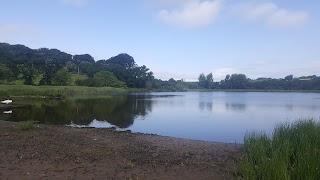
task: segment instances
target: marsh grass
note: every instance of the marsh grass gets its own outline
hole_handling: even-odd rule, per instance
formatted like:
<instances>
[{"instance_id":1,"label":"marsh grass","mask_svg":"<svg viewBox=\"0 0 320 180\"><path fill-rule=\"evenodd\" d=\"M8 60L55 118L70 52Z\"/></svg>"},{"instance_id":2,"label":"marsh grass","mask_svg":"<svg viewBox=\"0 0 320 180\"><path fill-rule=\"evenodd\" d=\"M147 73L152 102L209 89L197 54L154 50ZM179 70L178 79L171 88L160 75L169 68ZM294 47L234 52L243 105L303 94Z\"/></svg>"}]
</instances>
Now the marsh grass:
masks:
<instances>
[{"instance_id":1,"label":"marsh grass","mask_svg":"<svg viewBox=\"0 0 320 180\"><path fill-rule=\"evenodd\" d=\"M33 121L27 121L25 122L21 122L21 124L19 124L14 128L19 131L24 131L33 130L37 128L38 127L36 123Z\"/></svg>"},{"instance_id":2,"label":"marsh grass","mask_svg":"<svg viewBox=\"0 0 320 180\"><path fill-rule=\"evenodd\" d=\"M238 175L238 179L320 179L320 122L313 120L301 120L290 124L290 123L281 124L275 127L274 131L271 137L268 136L262 133L249 133L245 135L244 144L245 150L245 154L240 165Z\"/></svg>"},{"instance_id":3,"label":"marsh grass","mask_svg":"<svg viewBox=\"0 0 320 180\"><path fill-rule=\"evenodd\" d=\"M128 91L125 89L120 88L104 87L91 87L69 86L38 86L18 85L0 85L0 97L9 96L22 96L55 97L63 97L75 95L92 95L111 94L124 93Z\"/></svg>"}]
</instances>

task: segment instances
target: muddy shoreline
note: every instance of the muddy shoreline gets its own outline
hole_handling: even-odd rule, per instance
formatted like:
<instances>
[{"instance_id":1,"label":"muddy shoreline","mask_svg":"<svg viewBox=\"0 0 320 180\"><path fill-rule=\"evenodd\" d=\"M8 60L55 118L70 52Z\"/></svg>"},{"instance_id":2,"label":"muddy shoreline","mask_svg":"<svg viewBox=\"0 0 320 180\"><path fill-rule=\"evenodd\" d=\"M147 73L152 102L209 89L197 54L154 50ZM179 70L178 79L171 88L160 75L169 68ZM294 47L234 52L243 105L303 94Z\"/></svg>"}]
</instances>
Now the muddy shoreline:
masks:
<instances>
[{"instance_id":1,"label":"muddy shoreline","mask_svg":"<svg viewBox=\"0 0 320 180\"><path fill-rule=\"evenodd\" d=\"M234 179L233 173L235 170L243 151L243 146L238 144L227 144L183 139L138 133L124 132L119 132L112 129L75 128L62 126L40 125L36 129L25 131L20 131L16 129L19 123L0 121L0 179L198 179Z\"/></svg>"}]
</instances>

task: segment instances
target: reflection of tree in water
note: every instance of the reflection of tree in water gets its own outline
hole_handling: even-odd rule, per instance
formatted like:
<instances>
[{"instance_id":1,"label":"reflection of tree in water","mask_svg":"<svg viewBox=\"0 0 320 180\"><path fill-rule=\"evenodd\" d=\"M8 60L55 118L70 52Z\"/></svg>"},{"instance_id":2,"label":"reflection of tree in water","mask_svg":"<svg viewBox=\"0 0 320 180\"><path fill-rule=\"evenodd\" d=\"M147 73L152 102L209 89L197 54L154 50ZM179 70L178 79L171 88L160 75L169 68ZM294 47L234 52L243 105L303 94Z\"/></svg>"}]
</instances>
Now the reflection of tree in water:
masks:
<instances>
[{"instance_id":1,"label":"reflection of tree in water","mask_svg":"<svg viewBox=\"0 0 320 180\"><path fill-rule=\"evenodd\" d=\"M198 105L200 110L202 111L206 110L207 111L212 111L213 109L213 100L212 93L209 93L205 94L205 97L202 92L200 95L199 93L199 103Z\"/></svg>"},{"instance_id":2,"label":"reflection of tree in water","mask_svg":"<svg viewBox=\"0 0 320 180\"><path fill-rule=\"evenodd\" d=\"M199 109L202 111L206 110L207 111L212 111L213 109L213 103L211 102L199 102Z\"/></svg>"},{"instance_id":3,"label":"reflection of tree in water","mask_svg":"<svg viewBox=\"0 0 320 180\"><path fill-rule=\"evenodd\" d=\"M70 124L71 121L76 124L81 125L87 125L91 123L94 119L101 121L106 121L115 126L122 128L126 128L132 125L136 117L141 116L146 116L148 112L152 112L152 101L148 101L144 100L143 95L136 96L132 95L128 96L116 96L99 98L83 99L68 99L61 101L56 101L48 103L41 103L33 105L30 109L26 110L15 111L7 120L21 121L30 120L40 121L41 123L61 125Z\"/></svg>"},{"instance_id":4,"label":"reflection of tree in water","mask_svg":"<svg viewBox=\"0 0 320 180\"><path fill-rule=\"evenodd\" d=\"M106 119L109 123L121 128L126 128L132 125L135 119L139 116L146 116L148 112L151 112L152 108L152 103L151 101L147 101L136 96L128 96L126 102L120 106L117 106L110 116ZM101 120L98 118L97 118L97 119Z\"/></svg>"},{"instance_id":5,"label":"reflection of tree in water","mask_svg":"<svg viewBox=\"0 0 320 180\"><path fill-rule=\"evenodd\" d=\"M66 116L65 114L68 110L67 106L65 106L65 102L63 101L51 100L45 100L47 101L41 100L30 100L30 102L28 102L32 105L27 109L19 109L13 110L13 112L7 120L12 121L30 121L28 120L34 121L38 121L41 123L45 123L50 122L50 124L65 124L64 117ZM52 111L52 107L60 107L58 108ZM61 110L58 109L63 109L63 113L59 113ZM55 118L55 121L50 120ZM25 105L25 102L21 103Z\"/></svg>"},{"instance_id":6,"label":"reflection of tree in water","mask_svg":"<svg viewBox=\"0 0 320 180\"><path fill-rule=\"evenodd\" d=\"M226 102L225 105L227 111L245 111L246 107L246 104L242 103L230 103Z\"/></svg>"}]
</instances>

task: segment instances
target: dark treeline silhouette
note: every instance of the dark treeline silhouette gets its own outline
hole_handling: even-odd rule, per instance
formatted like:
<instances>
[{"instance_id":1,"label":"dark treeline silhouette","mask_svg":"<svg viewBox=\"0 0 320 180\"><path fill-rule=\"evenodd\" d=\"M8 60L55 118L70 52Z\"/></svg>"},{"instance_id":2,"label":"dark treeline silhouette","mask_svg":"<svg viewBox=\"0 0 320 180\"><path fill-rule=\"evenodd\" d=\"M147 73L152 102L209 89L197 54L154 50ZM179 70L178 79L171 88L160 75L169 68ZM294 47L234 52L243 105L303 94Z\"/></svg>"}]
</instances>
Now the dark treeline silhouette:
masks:
<instances>
[{"instance_id":1,"label":"dark treeline silhouette","mask_svg":"<svg viewBox=\"0 0 320 180\"><path fill-rule=\"evenodd\" d=\"M214 82L212 86L205 86L205 88L212 89L246 89L269 90L320 90L320 77L316 76L317 75L297 77L293 77L293 75L289 75L283 78L276 79L274 78L262 78L252 79L248 78L243 74L232 74L230 75L226 75L225 79L218 82ZM203 84L207 84L212 82L212 75L211 73L207 76L209 79L205 77L203 73L199 77L199 85ZM205 83L201 82L204 81Z\"/></svg>"},{"instance_id":2,"label":"dark treeline silhouette","mask_svg":"<svg viewBox=\"0 0 320 180\"><path fill-rule=\"evenodd\" d=\"M186 82L183 80L175 80L172 78L167 81L157 80L152 81L146 86L153 90L166 91L185 91L189 89L223 89L230 90L234 89L263 90L320 90L320 77L315 75L298 77L293 77L293 75L289 75L283 78L262 78L252 79L248 78L243 74L236 74L226 75L225 79L224 79L219 82L214 82L212 73L206 75L202 73L199 75L198 82Z\"/></svg>"},{"instance_id":3,"label":"dark treeline silhouette","mask_svg":"<svg viewBox=\"0 0 320 180\"><path fill-rule=\"evenodd\" d=\"M283 78L276 79L274 78L262 78L252 79L248 78L243 74L236 74L226 75L225 79L224 79L219 82L214 82L212 73L206 75L202 73L199 75L198 82L186 82L183 80L175 80L172 78L167 81L157 80L152 81L146 86L151 89L157 91L185 91L189 89L223 89L230 90L234 89L263 90L320 90L320 77L313 75L311 76L293 77L293 75L289 75Z\"/></svg>"},{"instance_id":4,"label":"dark treeline silhouette","mask_svg":"<svg viewBox=\"0 0 320 180\"><path fill-rule=\"evenodd\" d=\"M15 81L19 80L28 85L70 85L74 79L74 85L91 86L127 87L134 88L146 88L147 82L154 80L153 73L145 66L138 66L130 55L123 53L106 60L101 60L95 61L93 57L89 54L75 55L74 56L56 49L49 49L45 48L35 49L31 49L23 45L12 45L5 43L0 43L0 83L14 84Z\"/></svg>"}]
</instances>

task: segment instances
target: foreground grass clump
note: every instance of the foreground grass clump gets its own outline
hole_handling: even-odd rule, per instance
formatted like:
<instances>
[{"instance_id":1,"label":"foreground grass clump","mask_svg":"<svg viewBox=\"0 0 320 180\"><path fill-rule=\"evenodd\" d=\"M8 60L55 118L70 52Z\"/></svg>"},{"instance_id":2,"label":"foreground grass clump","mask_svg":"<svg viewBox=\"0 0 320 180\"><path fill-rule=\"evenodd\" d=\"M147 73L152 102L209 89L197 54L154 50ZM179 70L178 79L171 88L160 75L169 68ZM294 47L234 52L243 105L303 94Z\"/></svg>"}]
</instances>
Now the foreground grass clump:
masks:
<instances>
[{"instance_id":1,"label":"foreground grass clump","mask_svg":"<svg viewBox=\"0 0 320 180\"><path fill-rule=\"evenodd\" d=\"M277 125L271 137L269 137L265 134L261 133L254 133L246 134L244 139L245 155L242 160L239 171L238 176L239 179L320 179L320 122L313 120L307 120L303 121L301 120L294 123L288 123Z\"/></svg>"},{"instance_id":2,"label":"foreground grass clump","mask_svg":"<svg viewBox=\"0 0 320 180\"><path fill-rule=\"evenodd\" d=\"M0 85L0 97L3 96L35 96L56 97L64 97L72 95L90 95L103 94L120 93L124 93L128 91L125 89L120 88L104 87L94 87L72 86L41 86L19 85Z\"/></svg>"},{"instance_id":3,"label":"foreground grass clump","mask_svg":"<svg viewBox=\"0 0 320 180\"><path fill-rule=\"evenodd\" d=\"M15 129L21 131L26 131L36 129L38 126L32 121L26 121L28 122L24 122L16 126Z\"/></svg>"}]
</instances>

